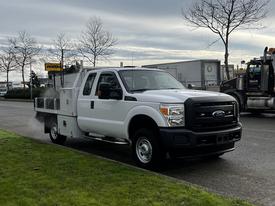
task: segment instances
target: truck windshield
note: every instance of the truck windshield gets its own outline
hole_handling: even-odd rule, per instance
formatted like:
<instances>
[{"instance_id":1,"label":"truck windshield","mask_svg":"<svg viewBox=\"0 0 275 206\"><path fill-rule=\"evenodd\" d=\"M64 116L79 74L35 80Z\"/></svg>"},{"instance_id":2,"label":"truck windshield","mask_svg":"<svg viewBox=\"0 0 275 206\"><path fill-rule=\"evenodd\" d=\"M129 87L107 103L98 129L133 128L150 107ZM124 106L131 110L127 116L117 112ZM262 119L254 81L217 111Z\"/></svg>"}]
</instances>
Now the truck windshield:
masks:
<instances>
[{"instance_id":1,"label":"truck windshield","mask_svg":"<svg viewBox=\"0 0 275 206\"><path fill-rule=\"evenodd\" d=\"M261 71L261 65L256 64L258 65L254 64L250 64L249 67L249 73L255 75L260 75Z\"/></svg>"},{"instance_id":2,"label":"truck windshield","mask_svg":"<svg viewBox=\"0 0 275 206\"><path fill-rule=\"evenodd\" d=\"M126 70L122 71L118 71L126 88L128 92L142 92L148 90L156 90L175 89L184 89L184 86L179 82L171 75L168 73L163 71L145 70Z\"/></svg>"}]
</instances>

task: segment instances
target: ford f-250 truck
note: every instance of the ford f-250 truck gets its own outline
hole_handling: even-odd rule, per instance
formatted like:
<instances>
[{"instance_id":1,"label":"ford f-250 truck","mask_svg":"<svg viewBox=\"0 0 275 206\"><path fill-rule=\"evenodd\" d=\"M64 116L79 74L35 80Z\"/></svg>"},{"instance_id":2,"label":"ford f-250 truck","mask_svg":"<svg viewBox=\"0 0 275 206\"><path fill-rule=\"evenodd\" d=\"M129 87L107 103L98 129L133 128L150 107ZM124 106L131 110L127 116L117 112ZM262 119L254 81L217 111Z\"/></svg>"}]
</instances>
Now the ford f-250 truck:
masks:
<instances>
[{"instance_id":1,"label":"ford f-250 truck","mask_svg":"<svg viewBox=\"0 0 275 206\"><path fill-rule=\"evenodd\" d=\"M52 142L60 144L64 143L67 137L77 138L86 137L97 140L119 144L127 144L132 147L133 157L139 166L147 168L158 165L163 157L175 156L188 157L208 155L219 156L234 149L235 142L241 139L241 124L239 120L239 113L236 100L227 94L187 89L168 73L161 70L141 68L112 68L86 69L82 68L79 72L65 78L65 86L58 89L59 95L55 97L35 98L35 110L39 116L43 116L45 133L49 133Z\"/></svg>"}]
</instances>

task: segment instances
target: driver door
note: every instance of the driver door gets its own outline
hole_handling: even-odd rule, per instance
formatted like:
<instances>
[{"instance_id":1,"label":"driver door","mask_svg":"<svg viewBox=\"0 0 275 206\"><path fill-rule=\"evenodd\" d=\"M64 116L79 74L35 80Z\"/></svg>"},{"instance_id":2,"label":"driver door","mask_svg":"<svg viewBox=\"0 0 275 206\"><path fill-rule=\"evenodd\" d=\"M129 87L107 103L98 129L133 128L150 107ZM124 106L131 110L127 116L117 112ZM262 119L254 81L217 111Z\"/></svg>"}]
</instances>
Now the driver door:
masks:
<instances>
[{"instance_id":1,"label":"driver door","mask_svg":"<svg viewBox=\"0 0 275 206\"><path fill-rule=\"evenodd\" d=\"M111 99L101 99L100 94L99 85L102 83L107 83L111 84L111 89L120 89L123 91L120 83L118 78L114 72L102 72L99 77L95 93L93 97L94 104L94 108L92 111L93 123L94 131L98 134L119 138L123 138L124 124L124 120L128 112L128 108L127 105L123 99L123 94L121 100Z\"/></svg>"}]
</instances>

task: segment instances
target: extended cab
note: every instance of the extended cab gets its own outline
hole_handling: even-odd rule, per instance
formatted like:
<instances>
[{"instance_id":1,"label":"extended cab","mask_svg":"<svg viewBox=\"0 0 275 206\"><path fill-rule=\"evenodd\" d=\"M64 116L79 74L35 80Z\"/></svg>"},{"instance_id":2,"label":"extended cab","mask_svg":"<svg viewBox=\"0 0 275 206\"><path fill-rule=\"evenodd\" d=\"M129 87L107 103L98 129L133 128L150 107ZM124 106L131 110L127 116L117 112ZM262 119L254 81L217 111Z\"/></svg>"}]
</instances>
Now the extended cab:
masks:
<instances>
[{"instance_id":1,"label":"extended cab","mask_svg":"<svg viewBox=\"0 0 275 206\"><path fill-rule=\"evenodd\" d=\"M99 69L83 69L67 78L65 77L65 87L58 89L59 96L35 99L35 109L38 115L44 117L45 132L50 134L51 141L61 144L69 137L75 138L86 137L98 140L120 144L129 144L132 148L134 158L139 166L146 167L154 166L167 156L181 156L186 157L190 156L213 155L218 156L233 150L235 142L241 139L241 124L239 120L239 113L237 104L234 98L226 94L186 89L183 85L168 73L161 70L141 68L103 68Z\"/></svg>"}]
</instances>

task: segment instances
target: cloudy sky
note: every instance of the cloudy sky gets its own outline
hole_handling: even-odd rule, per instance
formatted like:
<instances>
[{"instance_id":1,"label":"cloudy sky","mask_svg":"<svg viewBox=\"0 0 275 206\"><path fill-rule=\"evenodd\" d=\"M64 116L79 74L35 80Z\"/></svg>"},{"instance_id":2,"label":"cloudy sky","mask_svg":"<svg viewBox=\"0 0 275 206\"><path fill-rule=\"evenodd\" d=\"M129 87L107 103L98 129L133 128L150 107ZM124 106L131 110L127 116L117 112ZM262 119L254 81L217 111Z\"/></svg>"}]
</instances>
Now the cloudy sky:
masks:
<instances>
[{"instance_id":1,"label":"cloudy sky","mask_svg":"<svg viewBox=\"0 0 275 206\"><path fill-rule=\"evenodd\" d=\"M58 32L65 32L69 38L77 39L84 28L89 17L96 16L101 18L106 29L110 31L118 39L117 52L112 57L110 61L101 63L101 65L106 65L119 66L119 62L123 61L125 65L140 65L156 63L179 61L191 59L223 59L223 46L221 41L210 47L209 44L216 40L216 36L207 30L187 27L181 15L181 10L187 8L192 4L193 0L7 0L0 0L0 45L5 45L7 36L14 36L20 31L25 30L35 37L39 43L48 47L56 36ZM230 57L230 63L239 64L241 60L248 60L261 54L265 46L275 47L275 25L274 18L275 0L271 0L269 7L270 11L267 18L262 21L266 28L259 30L249 30L237 31L231 36ZM44 69L36 66L35 71Z\"/></svg>"}]
</instances>

